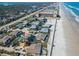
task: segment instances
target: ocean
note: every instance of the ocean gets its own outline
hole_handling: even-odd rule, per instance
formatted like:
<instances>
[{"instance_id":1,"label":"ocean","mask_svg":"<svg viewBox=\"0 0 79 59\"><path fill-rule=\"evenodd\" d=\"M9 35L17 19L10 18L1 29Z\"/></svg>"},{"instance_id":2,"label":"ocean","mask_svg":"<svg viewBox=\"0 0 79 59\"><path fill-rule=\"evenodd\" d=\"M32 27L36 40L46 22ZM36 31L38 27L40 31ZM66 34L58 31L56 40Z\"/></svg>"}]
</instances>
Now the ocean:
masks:
<instances>
[{"instance_id":1,"label":"ocean","mask_svg":"<svg viewBox=\"0 0 79 59\"><path fill-rule=\"evenodd\" d=\"M38 5L41 4L39 5L44 4L49 4L49 2L0 2L0 5Z\"/></svg>"},{"instance_id":2,"label":"ocean","mask_svg":"<svg viewBox=\"0 0 79 59\"><path fill-rule=\"evenodd\" d=\"M79 2L66 2L64 3L65 5L66 6L70 9L77 15L79 16Z\"/></svg>"},{"instance_id":3,"label":"ocean","mask_svg":"<svg viewBox=\"0 0 79 59\"><path fill-rule=\"evenodd\" d=\"M79 2L65 2L64 4L71 12L76 18L76 19L79 23Z\"/></svg>"}]
</instances>

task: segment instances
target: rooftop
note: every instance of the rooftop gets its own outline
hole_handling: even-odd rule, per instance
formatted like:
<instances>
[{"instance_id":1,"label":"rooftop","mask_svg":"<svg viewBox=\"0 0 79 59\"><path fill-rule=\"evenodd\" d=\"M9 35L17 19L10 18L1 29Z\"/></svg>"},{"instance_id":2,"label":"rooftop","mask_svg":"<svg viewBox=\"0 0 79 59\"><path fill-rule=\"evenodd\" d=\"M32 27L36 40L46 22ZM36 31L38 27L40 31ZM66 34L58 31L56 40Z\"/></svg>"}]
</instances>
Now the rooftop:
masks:
<instances>
[{"instance_id":1,"label":"rooftop","mask_svg":"<svg viewBox=\"0 0 79 59\"><path fill-rule=\"evenodd\" d=\"M8 36L8 35L2 38L3 43L4 41L5 43L8 39L12 39L12 36Z\"/></svg>"},{"instance_id":2,"label":"rooftop","mask_svg":"<svg viewBox=\"0 0 79 59\"><path fill-rule=\"evenodd\" d=\"M41 48L41 44L31 44L27 51L27 53L34 55L34 54L38 55L39 54L40 56Z\"/></svg>"},{"instance_id":3,"label":"rooftop","mask_svg":"<svg viewBox=\"0 0 79 59\"><path fill-rule=\"evenodd\" d=\"M39 31L41 32L48 33L49 29L47 28L43 28Z\"/></svg>"}]
</instances>

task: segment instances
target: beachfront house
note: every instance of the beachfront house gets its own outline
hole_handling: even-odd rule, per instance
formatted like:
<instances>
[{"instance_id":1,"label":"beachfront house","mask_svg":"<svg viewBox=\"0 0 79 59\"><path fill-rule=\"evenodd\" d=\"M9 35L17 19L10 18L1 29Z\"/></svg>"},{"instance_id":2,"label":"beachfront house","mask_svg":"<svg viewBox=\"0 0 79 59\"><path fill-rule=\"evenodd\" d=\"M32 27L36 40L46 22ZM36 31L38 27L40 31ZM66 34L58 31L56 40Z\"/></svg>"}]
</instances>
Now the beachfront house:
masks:
<instances>
[{"instance_id":1,"label":"beachfront house","mask_svg":"<svg viewBox=\"0 0 79 59\"><path fill-rule=\"evenodd\" d=\"M38 33L34 36L36 36L36 40L39 40L37 41L42 40L44 40L42 41L46 40L47 34L39 33Z\"/></svg>"},{"instance_id":2,"label":"beachfront house","mask_svg":"<svg viewBox=\"0 0 79 59\"><path fill-rule=\"evenodd\" d=\"M43 28L39 31L43 33L48 33L49 32L49 28Z\"/></svg>"},{"instance_id":3,"label":"beachfront house","mask_svg":"<svg viewBox=\"0 0 79 59\"><path fill-rule=\"evenodd\" d=\"M48 28L49 28L53 25L49 24L46 24L41 27Z\"/></svg>"}]
</instances>

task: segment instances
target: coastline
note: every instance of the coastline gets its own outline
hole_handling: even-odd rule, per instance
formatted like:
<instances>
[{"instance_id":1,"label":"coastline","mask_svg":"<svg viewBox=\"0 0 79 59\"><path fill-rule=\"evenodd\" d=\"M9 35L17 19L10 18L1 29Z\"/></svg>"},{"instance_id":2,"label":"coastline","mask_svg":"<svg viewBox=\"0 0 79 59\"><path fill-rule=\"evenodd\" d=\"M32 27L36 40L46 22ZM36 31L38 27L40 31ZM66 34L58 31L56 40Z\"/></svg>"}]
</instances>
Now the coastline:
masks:
<instances>
[{"instance_id":1,"label":"coastline","mask_svg":"<svg viewBox=\"0 0 79 59\"><path fill-rule=\"evenodd\" d=\"M77 15L70 9L66 6L64 4L64 8L65 8L71 13L72 13L73 16L75 16L75 20L79 22L79 16ZM77 8L73 7L72 7L69 5L71 8L74 8L78 10Z\"/></svg>"},{"instance_id":2,"label":"coastline","mask_svg":"<svg viewBox=\"0 0 79 59\"><path fill-rule=\"evenodd\" d=\"M79 56L79 45L78 47L79 43L79 25L78 27L79 23L79 22L75 20L75 16L73 15L72 14L69 10L66 9L68 8L66 8L62 6L61 6L60 10L61 8L61 13L60 14L63 21L62 23L63 25L64 33L66 40L65 44L66 42L66 55L69 56Z\"/></svg>"}]
</instances>

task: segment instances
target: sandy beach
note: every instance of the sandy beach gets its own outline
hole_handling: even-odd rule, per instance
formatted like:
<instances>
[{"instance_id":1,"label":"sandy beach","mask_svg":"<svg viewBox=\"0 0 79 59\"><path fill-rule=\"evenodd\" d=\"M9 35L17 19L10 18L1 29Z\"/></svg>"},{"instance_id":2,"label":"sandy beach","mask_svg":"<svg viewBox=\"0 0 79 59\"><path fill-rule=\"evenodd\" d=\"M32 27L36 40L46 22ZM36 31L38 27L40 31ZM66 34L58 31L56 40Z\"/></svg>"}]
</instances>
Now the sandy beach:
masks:
<instances>
[{"instance_id":1,"label":"sandy beach","mask_svg":"<svg viewBox=\"0 0 79 59\"><path fill-rule=\"evenodd\" d=\"M65 9L62 5L60 8L60 13L61 17L63 20L62 25L63 23L64 34L66 41L65 39L66 43L65 41L66 45L66 50L65 48L66 52L66 55L69 56L79 56L79 22L76 21L75 18L70 11L69 12L66 7Z\"/></svg>"}]
</instances>

